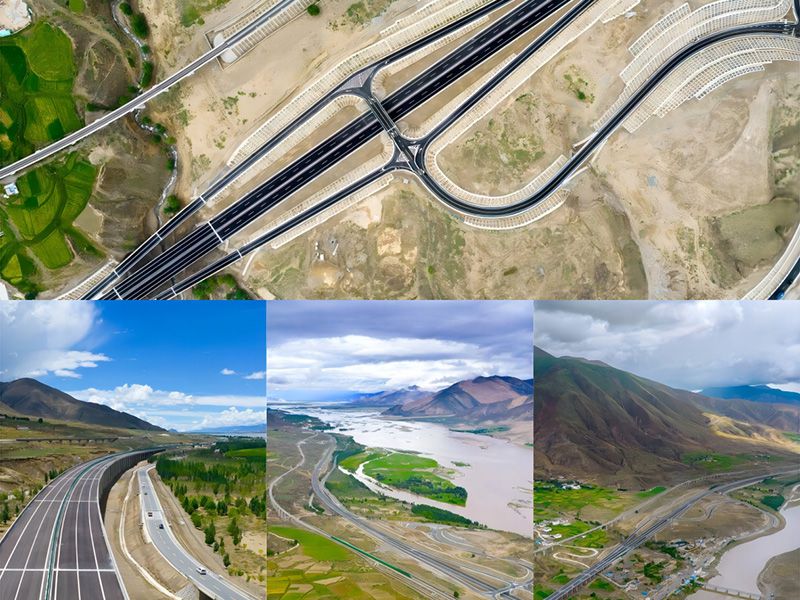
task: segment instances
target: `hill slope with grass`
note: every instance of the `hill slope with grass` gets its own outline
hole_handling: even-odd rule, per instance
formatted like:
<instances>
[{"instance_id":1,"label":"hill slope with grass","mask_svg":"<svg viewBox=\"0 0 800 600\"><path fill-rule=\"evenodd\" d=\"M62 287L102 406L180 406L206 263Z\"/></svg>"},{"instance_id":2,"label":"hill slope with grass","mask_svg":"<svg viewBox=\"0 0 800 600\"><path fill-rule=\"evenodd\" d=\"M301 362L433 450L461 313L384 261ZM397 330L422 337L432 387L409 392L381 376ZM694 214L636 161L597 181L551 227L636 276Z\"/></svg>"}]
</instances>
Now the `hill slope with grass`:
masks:
<instances>
[{"instance_id":1,"label":"hill slope with grass","mask_svg":"<svg viewBox=\"0 0 800 600\"><path fill-rule=\"evenodd\" d=\"M6 408L29 417L76 422L89 425L98 425L109 427L150 431L166 431L128 413L118 411L104 405L78 400L67 394L33 379L24 378L5 383L0 382L0 412L6 412Z\"/></svg>"},{"instance_id":2,"label":"hill slope with grass","mask_svg":"<svg viewBox=\"0 0 800 600\"><path fill-rule=\"evenodd\" d=\"M557 358L536 347L534 363L536 382L534 433L537 470L542 477L561 476L593 479L622 486L657 484L682 473L723 469L754 462L777 460L791 456L795 446L777 430L755 423L745 423L711 413L702 405L703 397L691 392L676 389L597 362L567 357Z\"/></svg>"}]
</instances>

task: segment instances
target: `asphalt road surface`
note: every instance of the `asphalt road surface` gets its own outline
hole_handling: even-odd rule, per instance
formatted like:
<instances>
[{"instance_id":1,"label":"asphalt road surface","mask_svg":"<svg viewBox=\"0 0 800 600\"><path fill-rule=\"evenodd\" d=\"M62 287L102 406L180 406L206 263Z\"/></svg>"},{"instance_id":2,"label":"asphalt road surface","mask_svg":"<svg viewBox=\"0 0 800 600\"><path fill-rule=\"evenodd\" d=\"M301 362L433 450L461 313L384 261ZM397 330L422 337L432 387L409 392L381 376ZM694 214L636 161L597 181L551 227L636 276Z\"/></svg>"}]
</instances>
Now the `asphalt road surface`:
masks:
<instances>
[{"instance_id":1,"label":"asphalt road surface","mask_svg":"<svg viewBox=\"0 0 800 600\"><path fill-rule=\"evenodd\" d=\"M0 542L0 600L33 600L44 598L59 600L93 599L122 600L127 599L107 542L99 504L99 479L104 470L119 455L113 455L73 467L51 482L29 503Z\"/></svg>"},{"instance_id":2,"label":"asphalt road surface","mask_svg":"<svg viewBox=\"0 0 800 600\"><path fill-rule=\"evenodd\" d=\"M125 278L110 291L103 295L103 299L133 299L144 298L161 287L172 277L218 246L223 240L230 237L345 157L381 133L383 129L377 118L370 113L355 120L302 157L178 242L162 254ZM567 4L569 0L545 0L538 2L525 2L459 47L385 100L383 104L386 111L395 122L434 96L442 89L530 30L546 18ZM582 4L588 4L593 0L583 0Z\"/></svg>"},{"instance_id":3,"label":"asphalt road surface","mask_svg":"<svg viewBox=\"0 0 800 600\"><path fill-rule=\"evenodd\" d=\"M242 591L191 556L180 544L169 529L177 524L168 524L152 483L147 473L155 467L137 470L142 508L142 517L147 533L160 554L177 570L190 580L197 587L213 598L221 600L255 600L252 596ZM206 568L207 574L199 574L198 568ZM177 526L191 527L191 523ZM163 529L158 526L163 524Z\"/></svg>"}]
</instances>

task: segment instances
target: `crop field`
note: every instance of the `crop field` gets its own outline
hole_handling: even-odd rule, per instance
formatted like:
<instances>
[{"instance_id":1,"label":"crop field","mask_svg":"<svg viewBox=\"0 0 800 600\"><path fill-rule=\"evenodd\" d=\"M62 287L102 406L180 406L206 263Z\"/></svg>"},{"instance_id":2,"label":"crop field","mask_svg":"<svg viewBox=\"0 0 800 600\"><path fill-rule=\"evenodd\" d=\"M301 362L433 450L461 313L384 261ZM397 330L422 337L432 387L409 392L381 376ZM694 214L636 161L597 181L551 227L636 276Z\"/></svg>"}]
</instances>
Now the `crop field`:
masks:
<instances>
[{"instance_id":1,"label":"crop field","mask_svg":"<svg viewBox=\"0 0 800 600\"><path fill-rule=\"evenodd\" d=\"M657 486L642 492L637 493L637 497L644 499L652 497L657 495L665 491L667 489L663 486Z\"/></svg>"},{"instance_id":2,"label":"crop field","mask_svg":"<svg viewBox=\"0 0 800 600\"><path fill-rule=\"evenodd\" d=\"M590 548L603 548L608 542L608 538L605 530L597 530L583 536L572 542L572 545ZM567 525L552 525L552 534L561 534L563 538L568 538L582 533L592 528L592 525L581 520L577 520Z\"/></svg>"},{"instance_id":3,"label":"crop field","mask_svg":"<svg viewBox=\"0 0 800 600\"><path fill-rule=\"evenodd\" d=\"M534 486L534 516L537 521L554 518L559 516L580 514L581 510L587 507L606 509L616 512L624 507L626 500L620 493L610 489L582 484L580 489L563 489L559 483L537 481Z\"/></svg>"},{"instance_id":4,"label":"crop field","mask_svg":"<svg viewBox=\"0 0 800 600\"><path fill-rule=\"evenodd\" d=\"M82 126L83 122L77 111L72 93L75 71L72 42L62 30L46 22L38 22L34 26L19 34L0 39L0 165L8 164L33 152L37 147L58 139Z\"/></svg>"},{"instance_id":5,"label":"crop field","mask_svg":"<svg viewBox=\"0 0 800 600\"><path fill-rule=\"evenodd\" d=\"M727 455L714 453L698 452L686 453L682 458L683 463L693 466L700 467L709 471L722 471L730 469L747 461L747 457L735 455Z\"/></svg>"},{"instance_id":6,"label":"crop field","mask_svg":"<svg viewBox=\"0 0 800 600\"><path fill-rule=\"evenodd\" d=\"M346 549L334 542L320 535L304 530L295 528L280 526L270 526L267 530L271 533L290 540L293 540L301 544L303 553L316 560L323 561L341 561L350 559L350 554Z\"/></svg>"},{"instance_id":7,"label":"crop field","mask_svg":"<svg viewBox=\"0 0 800 600\"><path fill-rule=\"evenodd\" d=\"M73 222L85 208L91 196L97 172L94 166L72 153L63 161L40 167L21 176L16 183L20 193L0 203L0 227L4 234L0 239L0 276L26 294L35 294L36 286L33 279L37 271L36 260L47 269L57 269L71 262L75 251L97 256L101 253L82 234L73 227Z\"/></svg>"},{"instance_id":8,"label":"crop field","mask_svg":"<svg viewBox=\"0 0 800 600\"><path fill-rule=\"evenodd\" d=\"M363 473L385 485L406 490L431 499L462 506L466 504L467 494L465 489L454 484L432 471L439 468L438 462L433 459L406 453L390 453L378 450L370 450L349 457L341 461L341 467L353 472L363 463Z\"/></svg>"},{"instance_id":9,"label":"crop field","mask_svg":"<svg viewBox=\"0 0 800 600\"><path fill-rule=\"evenodd\" d=\"M310 600L336 598L354 598L368 600L398 599L407 600L419 596L410 596L400 584L377 572L363 561L356 552L347 549L323 536L297 528L287 526L269 525L270 548L279 546L284 549L277 553L273 551L267 558L267 600Z\"/></svg>"}]
</instances>

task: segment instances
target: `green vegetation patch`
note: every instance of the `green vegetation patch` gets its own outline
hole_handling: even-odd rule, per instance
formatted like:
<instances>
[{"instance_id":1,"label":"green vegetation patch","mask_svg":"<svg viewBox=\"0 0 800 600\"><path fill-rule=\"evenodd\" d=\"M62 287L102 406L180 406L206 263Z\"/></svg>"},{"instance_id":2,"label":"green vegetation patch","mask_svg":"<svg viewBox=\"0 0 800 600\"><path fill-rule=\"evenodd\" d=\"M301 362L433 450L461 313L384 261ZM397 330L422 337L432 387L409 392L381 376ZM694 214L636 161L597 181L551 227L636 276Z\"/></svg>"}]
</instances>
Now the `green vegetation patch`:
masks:
<instances>
[{"instance_id":1,"label":"green vegetation patch","mask_svg":"<svg viewBox=\"0 0 800 600\"><path fill-rule=\"evenodd\" d=\"M435 460L417 455L404 453L392 453L385 456L368 461L364 463L363 472L367 475L388 486L405 489L414 493L434 500L462 506L466 504L467 491L431 471L439 466Z\"/></svg>"},{"instance_id":2,"label":"green vegetation patch","mask_svg":"<svg viewBox=\"0 0 800 600\"><path fill-rule=\"evenodd\" d=\"M786 499L781 495L766 495L761 498L761 503L776 511L780 509Z\"/></svg>"},{"instance_id":3,"label":"green vegetation patch","mask_svg":"<svg viewBox=\"0 0 800 600\"><path fill-rule=\"evenodd\" d=\"M572 543L576 546L591 548L603 548L608 542L608 538L605 530L599 529L581 536ZM593 525L584 521L576 520L568 525L552 525L551 534L561 534L562 538L570 538L592 529Z\"/></svg>"},{"instance_id":4,"label":"green vegetation patch","mask_svg":"<svg viewBox=\"0 0 800 600\"><path fill-rule=\"evenodd\" d=\"M747 461L747 457L735 455L728 455L704 452L685 453L682 458L682 463L692 466L702 468L709 471L722 471L730 469Z\"/></svg>"},{"instance_id":5,"label":"green vegetation patch","mask_svg":"<svg viewBox=\"0 0 800 600\"><path fill-rule=\"evenodd\" d=\"M72 42L62 30L42 20L22 33L0 39L0 165L11 163L33 152L37 146L48 144L81 127L84 123L77 112L72 94L75 72Z\"/></svg>"},{"instance_id":6,"label":"green vegetation patch","mask_svg":"<svg viewBox=\"0 0 800 600\"><path fill-rule=\"evenodd\" d=\"M85 12L86 6L85 0L68 0L68 6L71 11L77 14L82 14Z\"/></svg>"},{"instance_id":7,"label":"green vegetation patch","mask_svg":"<svg viewBox=\"0 0 800 600\"><path fill-rule=\"evenodd\" d=\"M248 300L252 299L249 293L239 285L235 278L232 274L224 274L210 277L205 280L198 283L192 289L192 294L194 298L201 300L219 299L236 300Z\"/></svg>"},{"instance_id":8,"label":"green vegetation patch","mask_svg":"<svg viewBox=\"0 0 800 600\"><path fill-rule=\"evenodd\" d=\"M381 14L388 9L393 0L362 0L353 3L348 6L343 17L338 21L331 24L334 29L343 26L348 26L354 28L362 26Z\"/></svg>"},{"instance_id":9,"label":"green vegetation patch","mask_svg":"<svg viewBox=\"0 0 800 600\"><path fill-rule=\"evenodd\" d=\"M311 532L296 528L281 526L270 526L268 530L271 533L290 540L294 540L300 544L303 552L305 554L311 558L320 561L344 561L350 559L348 551L329 539Z\"/></svg>"},{"instance_id":10,"label":"green vegetation patch","mask_svg":"<svg viewBox=\"0 0 800 600\"><path fill-rule=\"evenodd\" d=\"M792 432L784 432L783 435L790 440L797 443L800 443L800 434Z\"/></svg>"},{"instance_id":11,"label":"green vegetation patch","mask_svg":"<svg viewBox=\"0 0 800 600\"><path fill-rule=\"evenodd\" d=\"M181 12L181 24L185 27L190 27L194 25L204 25L205 23L203 16L226 5L229 0L182 0L179 4Z\"/></svg>"},{"instance_id":12,"label":"green vegetation patch","mask_svg":"<svg viewBox=\"0 0 800 600\"><path fill-rule=\"evenodd\" d=\"M87 161L79 157L77 153L71 153L64 160L39 167L20 176L16 182L18 194L0 200L0 228L4 234L0 239L0 276L27 295L35 295L38 289L33 279L37 270L35 258L47 269L57 269L70 263L75 252L97 256L102 253L73 226L73 222L86 207L92 192L98 170Z\"/></svg>"},{"instance_id":13,"label":"green vegetation patch","mask_svg":"<svg viewBox=\"0 0 800 600\"><path fill-rule=\"evenodd\" d=\"M609 591L613 591L615 588L615 586L609 582L601 578L597 578L589 585L589 589L598 590Z\"/></svg>"},{"instance_id":14,"label":"green vegetation patch","mask_svg":"<svg viewBox=\"0 0 800 600\"><path fill-rule=\"evenodd\" d=\"M412 514L422 517L428 521L447 524L451 524L459 526L474 527L481 525L462 516L440 508L419 504L415 504L412 508Z\"/></svg>"},{"instance_id":15,"label":"green vegetation patch","mask_svg":"<svg viewBox=\"0 0 800 600\"><path fill-rule=\"evenodd\" d=\"M652 497L662 493L667 489L663 486L657 486L648 490L637 493L637 497L643 499Z\"/></svg>"},{"instance_id":16,"label":"green vegetation patch","mask_svg":"<svg viewBox=\"0 0 800 600\"><path fill-rule=\"evenodd\" d=\"M572 489L564 488L562 482L536 481L534 485L534 507L536 520L540 520L554 517L566 513L577 513L586 506L607 507L619 501L620 497L614 490L582 483L580 489Z\"/></svg>"}]
</instances>

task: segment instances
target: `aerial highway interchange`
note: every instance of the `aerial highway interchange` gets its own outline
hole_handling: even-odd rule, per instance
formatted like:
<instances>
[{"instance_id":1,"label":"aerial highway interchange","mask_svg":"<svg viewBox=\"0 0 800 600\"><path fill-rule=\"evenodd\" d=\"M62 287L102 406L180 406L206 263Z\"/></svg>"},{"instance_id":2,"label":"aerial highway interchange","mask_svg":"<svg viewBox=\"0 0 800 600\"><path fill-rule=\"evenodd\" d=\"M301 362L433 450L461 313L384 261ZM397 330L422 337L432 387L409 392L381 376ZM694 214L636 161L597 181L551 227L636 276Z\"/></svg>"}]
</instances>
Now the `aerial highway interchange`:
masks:
<instances>
[{"instance_id":1,"label":"aerial highway interchange","mask_svg":"<svg viewBox=\"0 0 800 600\"><path fill-rule=\"evenodd\" d=\"M584 141L548 181L526 199L503 205L477 205L452 195L431 174L426 162L429 147L445 130L501 84L531 56L593 6L596 0L551 0L522 2L464 41L459 46L384 99L378 99L372 89L374 74L380 69L505 6L509 0L499 0L486 5L360 71L325 96L247 158L221 174L209 187L154 233L82 297L86 299L116 299L171 298L282 235L309 221L390 172L408 172L456 215L500 218L526 213L565 185L660 83L689 57L721 41L759 34L797 37L797 23L782 21L734 27L698 38L667 59L605 125ZM168 246L163 245L188 219L231 184L335 97L348 93L365 99L369 110L345 126L205 222L200 224ZM394 146L394 157L385 165L330 194L327 198L232 249L227 248L234 237L354 153L387 132ZM530 31L547 22L546 29L424 137L415 140L404 136L395 124ZM799 258L769 293L774 298L781 297L796 278L800 265ZM227 253L208 262L202 261L223 246ZM175 76L186 77L192 70L182 70ZM162 82L168 87L175 81ZM42 158L33 156L30 163Z\"/></svg>"}]
</instances>

